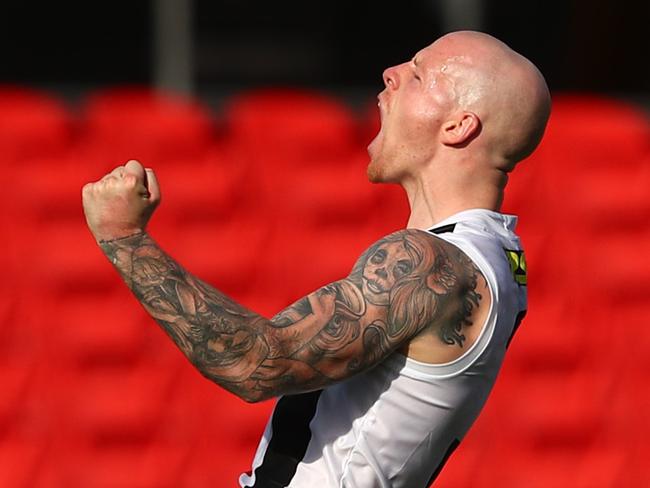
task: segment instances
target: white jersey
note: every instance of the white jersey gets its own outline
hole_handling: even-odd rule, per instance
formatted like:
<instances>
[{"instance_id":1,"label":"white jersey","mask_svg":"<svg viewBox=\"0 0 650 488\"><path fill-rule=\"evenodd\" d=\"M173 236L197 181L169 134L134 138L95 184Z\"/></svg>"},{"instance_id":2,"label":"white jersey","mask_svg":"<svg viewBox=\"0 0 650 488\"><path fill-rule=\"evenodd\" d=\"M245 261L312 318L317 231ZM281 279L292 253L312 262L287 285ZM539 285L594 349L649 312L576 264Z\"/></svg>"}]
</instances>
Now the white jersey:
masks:
<instances>
[{"instance_id":1,"label":"white jersey","mask_svg":"<svg viewBox=\"0 0 650 488\"><path fill-rule=\"evenodd\" d=\"M527 307L525 262L518 237L514 233L517 217L481 209L462 211L428 230L460 248L475 264L486 278L492 298L489 314L478 338L465 354L458 359L444 364L420 363L396 352L371 370L319 391L280 397L267 425L254 459L251 473L241 474L240 487L345 488L425 488L437 475L447 458L457 446L477 417L493 386L508 344Z\"/></svg>"}]
</instances>

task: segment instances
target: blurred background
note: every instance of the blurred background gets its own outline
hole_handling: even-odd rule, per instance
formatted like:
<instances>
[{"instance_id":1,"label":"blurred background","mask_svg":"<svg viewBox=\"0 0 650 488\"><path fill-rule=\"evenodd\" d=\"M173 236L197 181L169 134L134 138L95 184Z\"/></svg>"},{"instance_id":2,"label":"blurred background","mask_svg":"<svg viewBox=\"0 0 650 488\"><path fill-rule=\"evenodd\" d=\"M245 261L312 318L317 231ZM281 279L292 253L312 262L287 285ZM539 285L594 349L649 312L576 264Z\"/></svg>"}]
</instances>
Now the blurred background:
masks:
<instances>
[{"instance_id":1,"label":"blurred background","mask_svg":"<svg viewBox=\"0 0 650 488\"><path fill-rule=\"evenodd\" d=\"M554 96L554 109L543 145L512 175L503 211L520 215L519 230L528 255L530 306L485 410L435 483L440 487L648 487L650 336L650 100L648 3L599 0L539 1L428 0L394 4L365 1L274 2L185 0L116 1L108 2L14 2L3 5L0 21L0 221L0 265L4 271L0 286L0 488L45 487L235 487L238 474L248 468L273 402L249 405L203 379L127 292L85 228L80 199L81 186L132 157L155 168L165 197L150 226L152 235L189 270L268 317L320 285L346 275L357 256L374 240L405 225L409 209L399 188L374 186L365 182L366 146L379 128L375 101L384 68L406 60L445 31L473 28L493 34L535 62L547 78Z\"/></svg>"}]
</instances>

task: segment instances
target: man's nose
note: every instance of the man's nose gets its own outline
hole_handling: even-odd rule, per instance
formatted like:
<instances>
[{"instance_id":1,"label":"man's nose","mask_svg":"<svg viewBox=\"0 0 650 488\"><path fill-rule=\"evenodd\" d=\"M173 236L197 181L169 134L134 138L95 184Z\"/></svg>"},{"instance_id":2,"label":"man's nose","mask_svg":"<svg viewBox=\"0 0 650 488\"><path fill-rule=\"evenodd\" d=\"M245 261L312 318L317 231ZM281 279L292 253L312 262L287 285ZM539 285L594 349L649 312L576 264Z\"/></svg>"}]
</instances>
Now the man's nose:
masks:
<instances>
[{"instance_id":1,"label":"man's nose","mask_svg":"<svg viewBox=\"0 0 650 488\"><path fill-rule=\"evenodd\" d=\"M383 75L382 75L385 86L390 89L397 89L399 85L399 75L398 70L400 65L394 66L388 68L384 70Z\"/></svg>"},{"instance_id":2,"label":"man's nose","mask_svg":"<svg viewBox=\"0 0 650 488\"><path fill-rule=\"evenodd\" d=\"M375 270L375 274L381 278L384 279L388 278L387 277L387 273L385 269L386 268L380 267Z\"/></svg>"}]
</instances>

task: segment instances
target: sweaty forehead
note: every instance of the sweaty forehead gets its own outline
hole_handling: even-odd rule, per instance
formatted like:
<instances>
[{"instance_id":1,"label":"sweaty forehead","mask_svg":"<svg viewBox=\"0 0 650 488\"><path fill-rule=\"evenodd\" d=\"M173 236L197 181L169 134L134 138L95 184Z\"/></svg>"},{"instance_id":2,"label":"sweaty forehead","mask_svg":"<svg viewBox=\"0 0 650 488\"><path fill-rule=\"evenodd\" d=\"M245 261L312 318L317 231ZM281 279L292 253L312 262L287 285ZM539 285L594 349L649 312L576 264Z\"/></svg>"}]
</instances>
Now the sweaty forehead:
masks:
<instances>
[{"instance_id":1,"label":"sweaty forehead","mask_svg":"<svg viewBox=\"0 0 650 488\"><path fill-rule=\"evenodd\" d=\"M428 61L435 56L435 50L432 49L434 45L430 45L416 52L412 59L413 62L418 66L427 61Z\"/></svg>"},{"instance_id":2,"label":"sweaty forehead","mask_svg":"<svg viewBox=\"0 0 650 488\"><path fill-rule=\"evenodd\" d=\"M471 59L468 55L457 50L444 49L435 43L434 43L417 52L412 59L413 63L417 66L426 69L431 69L444 71L450 66L456 64L464 64Z\"/></svg>"}]
</instances>

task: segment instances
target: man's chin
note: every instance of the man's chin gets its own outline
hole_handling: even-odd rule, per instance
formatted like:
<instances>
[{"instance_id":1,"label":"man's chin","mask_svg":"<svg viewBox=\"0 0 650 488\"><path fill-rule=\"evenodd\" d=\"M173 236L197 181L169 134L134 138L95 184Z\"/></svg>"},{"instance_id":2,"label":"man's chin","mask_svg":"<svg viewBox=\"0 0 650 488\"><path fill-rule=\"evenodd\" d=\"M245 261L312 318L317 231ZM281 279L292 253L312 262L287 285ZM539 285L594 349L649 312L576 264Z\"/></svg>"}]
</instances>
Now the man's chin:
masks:
<instances>
[{"instance_id":1,"label":"man's chin","mask_svg":"<svg viewBox=\"0 0 650 488\"><path fill-rule=\"evenodd\" d=\"M381 182L378 157L379 151L379 143L376 137L368 146L367 150L369 158L369 162L366 171L368 180L373 183L377 183Z\"/></svg>"},{"instance_id":2,"label":"man's chin","mask_svg":"<svg viewBox=\"0 0 650 488\"><path fill-rule=\"evenodd\" d=\"M367 178L372 183L389 183L394 182L388 178L387 169L390 166L385 156L383 144L382 133L380 132L372 142L368 146L367 150L369 157L369 163L367 167Z\"/></svg>"},{"instance_id":3,"label":"man's chin","mask_svg":"<svg viewBox=\"0 0 650 488\"><path fill-rule=\"evenodd\" d=\"M380 183L384 182L379 166L375 160L371 159L371 160L367 167L367 176L368 180L372 183Z\"/></svg>"},{"instance_id":4,"label":"man's chin","mask_svg":"<svg viewBox=\"0 0 650 488\"><path fill-rule=\"evenodd\" d=\"M366 176L368 177L368 181L371 183L379 183L379 181L377 181L377 174L376 167L373 160L371 159L366 170Z\"/></svg>"},{"instance_id":5,"label":"man's chin","mask_svg":"<svg viewBox=\"0 0 650 488\"><path fill-rule=\"evenodd\" d=\"M368 180L372 183L399 183L399 180L395 176L391 174L390 169L391 166L383 158L371 158L366 170Z\"/></svg>"}]
</instances>

